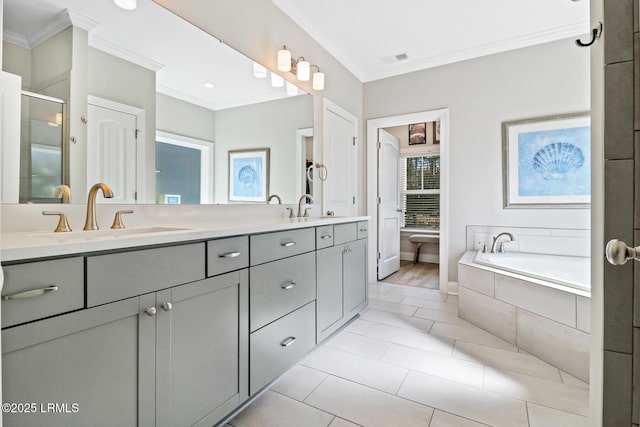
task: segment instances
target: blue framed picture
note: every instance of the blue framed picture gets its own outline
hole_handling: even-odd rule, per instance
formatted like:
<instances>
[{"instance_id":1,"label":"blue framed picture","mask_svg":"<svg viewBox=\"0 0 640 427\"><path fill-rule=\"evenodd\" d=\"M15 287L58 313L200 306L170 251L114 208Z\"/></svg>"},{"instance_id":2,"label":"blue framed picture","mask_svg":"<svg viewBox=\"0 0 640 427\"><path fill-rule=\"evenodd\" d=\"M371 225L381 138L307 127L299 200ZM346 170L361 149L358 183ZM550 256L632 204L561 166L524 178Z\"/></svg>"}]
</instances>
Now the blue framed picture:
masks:
<instances>
[{"instance_id":1,"label":"blue framed picture","mask_svg":"<svg viewBox=\"0 0 640 427\"><path fill-rule=\"evenodd\" d=\"M228 152L229 187L228 200L231 202L266 202L269 189L269 160L270 148L258 148L260 149L238 150L233 150Z\"/></svg>"},{"instance_id":2,"label":"blue framed picture","mask_svg":"<svg viewBox=\"0 0 640 427\"><path fill-rule=\"evenodd\" d=\"M588 113L566 115L537 118L503 123L503 156L504 208L550 208L588 208L590 203L591 187L591 138L590 117Z\"/></svg>"}]
</instances>

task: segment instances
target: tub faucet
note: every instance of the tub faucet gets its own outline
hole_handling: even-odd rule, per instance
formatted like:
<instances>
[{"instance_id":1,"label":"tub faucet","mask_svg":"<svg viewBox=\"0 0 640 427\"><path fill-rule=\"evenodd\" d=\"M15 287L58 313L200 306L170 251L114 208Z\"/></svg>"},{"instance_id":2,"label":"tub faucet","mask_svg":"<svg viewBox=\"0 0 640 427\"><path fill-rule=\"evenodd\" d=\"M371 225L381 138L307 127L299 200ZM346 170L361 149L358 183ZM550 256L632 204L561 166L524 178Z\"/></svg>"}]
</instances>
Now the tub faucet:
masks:
<instances>
[{"instance_id":1,"label":"tub faucet","mask_svg":"<svg viewBox=\"0 0 640 427\"><path fill-rule=\"evenodd\" d=\"M301 217L303 216L302 209L302 205L304 201L306 205L306 200L309 199L310 199L312 203L314 200L312 196L308 194L303 194L299 200L298 207L297 217ZM309 216L307 212L305 216Z\"/></svg>"},{"instance_id":2,"label":"tub faucet","mask_svg":"<svg viewBox=\"0 0 640 427\"><path fill-rule=\"evenodd\" d=\"M96 217L96 206L95 201L98 190L102 190L103 196L106 198L113 198L114 196L112 190L106 184L102 183L97 183L91 187L88 194L87 209L85 225L83 230L98 230L99 228Z\"/></svg>"},{"instance_id":3,"label":"tub faucet","mask_svg":"<svg viewBox=\"0 0 640 427\"><path fill-rule=\"evenodd\" d=\"M490 252L492 253L496 253L497 244L502 236L506 236L510 239L508 240L514 242L514 238L512 234L508 232L503 232L492 238L494 239L492 243ZM504 248L501 246L500 252L504 252Z\"/></svg>"}]
</instances>

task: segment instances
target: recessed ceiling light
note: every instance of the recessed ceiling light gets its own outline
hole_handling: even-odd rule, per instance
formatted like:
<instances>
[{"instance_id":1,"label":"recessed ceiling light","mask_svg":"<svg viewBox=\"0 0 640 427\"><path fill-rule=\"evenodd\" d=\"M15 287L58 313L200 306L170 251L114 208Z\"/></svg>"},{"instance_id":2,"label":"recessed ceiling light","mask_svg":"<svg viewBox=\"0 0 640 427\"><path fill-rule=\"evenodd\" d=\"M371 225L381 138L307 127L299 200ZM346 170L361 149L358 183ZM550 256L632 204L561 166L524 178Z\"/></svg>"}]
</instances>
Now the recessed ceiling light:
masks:
<instances>
[{"instance_id":1,"label":"recessed ceiling light","mask_svg":"<svg viewBox=\"0 0 640 427\"><path fill-rule=\"evenodd\" d=\"M211 89L215 87L215 84L211 82L204 82L203 84L206 88Z\"/></svg>"},{"instance_id":2,"label":"recessed ceiling light","mask_svg":"<svg viewBox=\"0 0 640 427\"><path fill-rule=\"evenodd\" d=\"M114 3L119 7L126 10L132 10L136 9L137 5L137 0L114 0Z\"/></svg>"}]
</instances>

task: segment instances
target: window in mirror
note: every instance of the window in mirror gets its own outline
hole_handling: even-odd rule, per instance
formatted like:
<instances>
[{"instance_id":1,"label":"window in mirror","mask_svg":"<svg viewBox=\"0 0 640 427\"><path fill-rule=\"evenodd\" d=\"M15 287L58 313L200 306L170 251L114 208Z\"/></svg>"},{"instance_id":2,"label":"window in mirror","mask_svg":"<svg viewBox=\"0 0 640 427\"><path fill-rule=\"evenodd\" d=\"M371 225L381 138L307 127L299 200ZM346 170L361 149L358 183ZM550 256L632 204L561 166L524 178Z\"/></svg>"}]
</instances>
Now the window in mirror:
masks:
<instances>
[{"instance_id":1,"label":"window in mirror","mask_svg":"<svg viewBox=\"0 0 640 427\"><path fill-rule=\"evenodd\" d=\"M63 182L62 168L63 158L63 119L64 101L24 91L21 98L21 125L20 186L19 199L21 203L46 202L55 202L54 196L55 188Z\"/></svg>"},{"instance_id":2,"label":"window in mirror","mask_svg":"<svg viewBox=\"0 0 640 427\"><path fill-rule=\"evenodd\" d=\"M201 140L163 132L157 132L156 139L156 204L190 204L211 203L213 196L213 142Z\"/></svg>"}]
</instances>

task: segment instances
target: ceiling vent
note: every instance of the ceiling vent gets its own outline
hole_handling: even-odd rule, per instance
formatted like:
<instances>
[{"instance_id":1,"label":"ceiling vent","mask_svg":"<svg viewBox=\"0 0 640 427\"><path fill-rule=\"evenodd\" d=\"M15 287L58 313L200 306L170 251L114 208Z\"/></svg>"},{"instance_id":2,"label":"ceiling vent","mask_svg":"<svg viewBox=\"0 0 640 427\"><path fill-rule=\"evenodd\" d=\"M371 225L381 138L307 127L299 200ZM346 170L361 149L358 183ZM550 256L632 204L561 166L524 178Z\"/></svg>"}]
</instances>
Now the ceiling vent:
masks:
<instances>
[{"instance_id":1,"label":"ceiling vent","mask_svg":"<svg viewBox=\"0 0 640 427\"><path fill-rule=\"evenodd\" d=\"M408 60L408 56L406 52L405 52L394 55L386 56L382 58L382 60L385 65L392 65L397 63L400 62Z\"/></svg>"}]
</instances>

